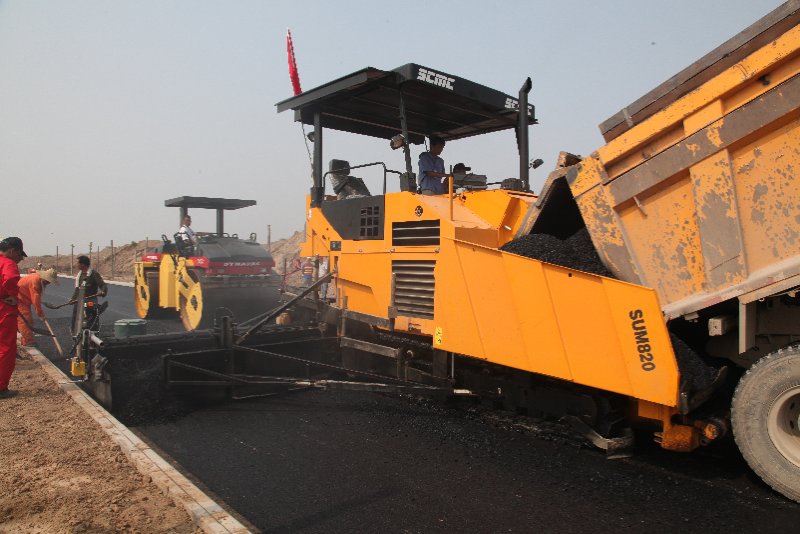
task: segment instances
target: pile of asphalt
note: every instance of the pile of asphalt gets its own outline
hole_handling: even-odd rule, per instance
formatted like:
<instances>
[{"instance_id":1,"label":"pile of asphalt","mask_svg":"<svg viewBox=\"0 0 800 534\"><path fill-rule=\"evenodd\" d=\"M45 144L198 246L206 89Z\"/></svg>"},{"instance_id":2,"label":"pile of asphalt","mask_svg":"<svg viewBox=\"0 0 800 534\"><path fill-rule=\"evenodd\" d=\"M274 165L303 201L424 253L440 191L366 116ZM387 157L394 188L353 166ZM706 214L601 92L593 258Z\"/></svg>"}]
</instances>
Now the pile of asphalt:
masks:
<instances>
[{"instance_id":1,"label":"pile of asphalt","mask_svg":"<svg viewBox=\"0 0 800 534\"><path fill-rule=\"evenodd\" d=\"M614 278L613 274L603 264L595 249L587 230L583 228L564 240L548 234L530 234L514 240L502 246L500 250L549 263L598 275Z\"/></svg>"},{"instance_id":2,"label":"pile of asphalt","mask_svg":"<svg viewBox=\"0 0 800 534\"><path fill-rule=\"evenodd\" d=\"M703 390L712 385L717 375L717 370L714 368L705 364L701 357L688 345L674 334L671 334L671 340L683 383L682 390L694 392Z\"/></svg>"}]
</instances>

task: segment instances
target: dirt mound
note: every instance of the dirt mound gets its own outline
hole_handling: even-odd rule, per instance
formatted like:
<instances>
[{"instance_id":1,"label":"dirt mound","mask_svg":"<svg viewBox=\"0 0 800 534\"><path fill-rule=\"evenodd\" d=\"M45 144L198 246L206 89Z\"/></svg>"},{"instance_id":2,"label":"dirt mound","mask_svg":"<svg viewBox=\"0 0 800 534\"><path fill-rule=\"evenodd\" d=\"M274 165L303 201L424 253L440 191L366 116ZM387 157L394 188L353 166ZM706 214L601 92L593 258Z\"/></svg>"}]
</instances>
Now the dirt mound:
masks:
<instances>
[{"instance_id":1,"label":"dirt mound","mask_svg":"<svg viewBox=\"0 0 800 534\"><path fill-rule=\"evenodd\" d=\"M300 248L305 239L305 234L301 231L297 231L287 239L283 239L272 243L271 249L271 253L275 262L275 271L280 274L285 276L286 282L291 285L300 285L302 280L302 276L298 271L300 254Z\"/></svg>"},{"instance_id":2,"label":"dirt mound","mask_svg":"<svg viewBox=\"0 0 800 534\"><path fill-rule=\"evenodd\" d=\"M79 255L90 256L92 263L92 267L100 273L104 278L109 279L132 282L134 278L133 269L134 263L148 247L153 247L160 242L153 240L142 240L114 247L108 246L99 250L85 251L75 251L73 255L60 255L30 256L22 261L19 265L20 271L24 273L36 268L40 262L44 268L56 268L58 273L69 275L77 272L73 265Z\"/></svg>"},{"instance_id":3,"label":"dirt mound","mask_svg":"<svg viewBox=\"0 0 800 534\"><path fill-rule=\"evenodd\" d=\"M22 261L19 265L20 271L24 273L36 268L40 262L44 268L56 268L57 272L68 275L75 273L74 262L79 255L86 255L91 257L93 267L106 279L132 282L134 278L134 263L147 249L157 246L161 242L156 240L141 240L112 248L108 246L99 250L85 251L75 251L72 257L68 255L59 255L31 256ZM296 270L293 266L299 254L300 246L304 239L304 232L298 231L287 239L280 239L271 244L272 254L276 264L276 272L280 274L287 272L291 273ZM298 284L300 280L300 274L289 274L288 280L289 284ZM284 261L288 270L284 271ZM266 249L268 245L261 245Z\"/></svg>"}]
</instances>

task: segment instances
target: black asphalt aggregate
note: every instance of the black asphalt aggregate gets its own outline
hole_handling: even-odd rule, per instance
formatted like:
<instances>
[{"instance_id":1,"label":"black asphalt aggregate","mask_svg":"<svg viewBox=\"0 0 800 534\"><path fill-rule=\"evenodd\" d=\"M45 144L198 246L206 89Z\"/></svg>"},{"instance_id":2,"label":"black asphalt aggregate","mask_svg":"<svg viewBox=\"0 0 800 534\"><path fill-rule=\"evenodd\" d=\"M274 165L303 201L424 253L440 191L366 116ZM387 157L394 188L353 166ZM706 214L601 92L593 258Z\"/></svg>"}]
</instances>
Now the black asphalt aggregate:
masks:
<instances>
[{"instance_id":1,"label":"black asphalt aggregate","mask_svg":"<svg viewBox=\"0 0 800 534\"><path fill-rule=\"evenodd\" d=\"M410 397L313 390L272 397L198 406L168 421L138 425L134 429L250 523L264 532L665 532L794 532L800 522L800 506L772 492L752 474L730 440L686 455L660 450L644 432L639 437L636 457L612 461L560 424L498 412L465 402L454 407ZM130 317L132 288L114 287L109 295L110 309L105 322ZM47 311L58 331L66 330L69 318L57 319ZM55 353L48 341L38 338L43 351L52 357ZM48 287L45 300L58 301ZM157 323L157 330L171 328Z\"/></svg>"},{"instance_id":2,"label":"black asphalt aggregate","mask_svg":"<svg viewBox=\"0 0 800 534\"><path fill-rule=\"evenodd\" d=\"M607 269L600 259L593 245L587 230L584 228L563 240L548 234L528 234L509 242L502 246L500 250L512 253L569 268L613 278L613 274Z\"/></svg>"}]
</instances>

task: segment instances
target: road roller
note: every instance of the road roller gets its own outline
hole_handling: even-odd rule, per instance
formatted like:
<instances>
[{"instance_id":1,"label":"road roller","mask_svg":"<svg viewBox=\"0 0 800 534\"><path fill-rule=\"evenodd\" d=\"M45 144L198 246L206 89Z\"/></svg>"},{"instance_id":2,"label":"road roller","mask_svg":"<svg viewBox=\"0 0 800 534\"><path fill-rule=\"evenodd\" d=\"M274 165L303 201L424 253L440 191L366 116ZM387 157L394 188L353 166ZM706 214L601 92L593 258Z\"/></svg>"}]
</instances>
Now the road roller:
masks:
<instances>
[{"instance_id":1,"label":"road roller","mask_svg":"<svg viewBox=\"0 0 800 534\"><path fill-rule=\"evenodd\" d=\"M135 264L135 303L137 314L142 319L179 317L187 331L213 326L214 319L222 314L233 317L240 321L248 319L270 310L278 304L280 284L279 277L273 270L275 264L271 254L259 244L255 233L251 233L246 239L224 232L224 212L255 205L256 200L247 200L183 196L164 201L166 207L179 207L181 225L191 209L216 209L216 232L199 232L193 236L194 242L178 232L170 238L163 234L161 244L145 252Z\"/></svg>"}]
</instances>

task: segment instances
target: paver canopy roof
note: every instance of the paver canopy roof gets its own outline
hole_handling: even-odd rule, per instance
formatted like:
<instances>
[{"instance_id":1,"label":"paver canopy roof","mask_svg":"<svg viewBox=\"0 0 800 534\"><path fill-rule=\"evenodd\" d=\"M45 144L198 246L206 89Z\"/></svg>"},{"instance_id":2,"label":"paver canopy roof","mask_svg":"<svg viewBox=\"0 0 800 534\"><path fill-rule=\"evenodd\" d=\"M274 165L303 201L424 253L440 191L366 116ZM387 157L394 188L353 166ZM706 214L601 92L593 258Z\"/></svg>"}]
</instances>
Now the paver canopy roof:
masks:
<instances>
[{"instance_id":1,"label":"paver canopy roof","mask_svg":"<svg viewBox=\"0 0 800 534\"><path fill-rule=\"evenodd\" d=\"M401 132L400 111L400 96L402 90L411 144L423 143L423 137L433 135L450 140L516 127L518 102L516 98L468 80L415 64L407 64L394 70L386 71L369 67L300 94L277 104L278 112L294 109L296 121L313 126L315 113L320 112L322 127L388 139Z\"/></svg>"}]
</instances>

